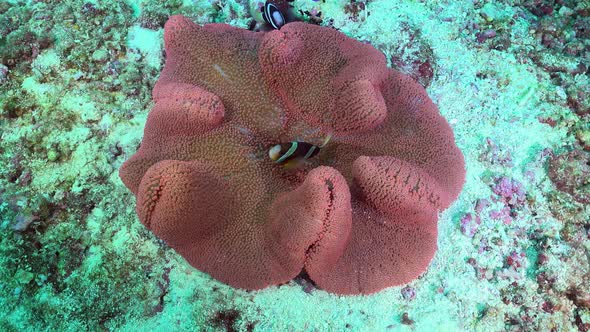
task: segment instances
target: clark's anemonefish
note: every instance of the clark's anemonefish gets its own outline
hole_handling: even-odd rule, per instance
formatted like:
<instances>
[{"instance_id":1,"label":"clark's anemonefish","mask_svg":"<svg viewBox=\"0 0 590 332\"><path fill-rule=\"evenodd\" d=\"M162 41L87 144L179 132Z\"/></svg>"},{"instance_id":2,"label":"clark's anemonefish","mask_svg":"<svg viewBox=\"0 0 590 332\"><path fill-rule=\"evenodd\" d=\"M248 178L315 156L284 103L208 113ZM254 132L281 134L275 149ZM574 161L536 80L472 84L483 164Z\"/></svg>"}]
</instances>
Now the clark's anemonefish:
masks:
<instances>
[{"instance_id":1,"label":"clark's anemonefish","mask_svg":"<svg viewBox=\"0 0 590 332\"><path fill-rule=\"evenodd\" d=\"M293 141L288 143L278 144L269 149L268 155L271 160L278 164L281 164L289 168L297 165L304 161L317 155L324 146L329 142L331 135L328 136L320 146L309 143L300 141Z\"/></svg>"}]
</instances>

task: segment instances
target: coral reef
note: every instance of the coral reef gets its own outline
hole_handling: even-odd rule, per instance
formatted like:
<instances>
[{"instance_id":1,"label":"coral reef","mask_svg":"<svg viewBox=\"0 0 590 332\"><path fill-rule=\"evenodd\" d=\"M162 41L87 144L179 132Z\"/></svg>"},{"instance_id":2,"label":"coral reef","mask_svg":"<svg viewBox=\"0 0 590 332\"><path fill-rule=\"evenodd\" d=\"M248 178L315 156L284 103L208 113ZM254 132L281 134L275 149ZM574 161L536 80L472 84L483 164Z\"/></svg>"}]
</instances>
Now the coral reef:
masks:
<instances>
[{"instance_id":1,"label":"coral reef","mask_svg":"<svg viewBox=\"0 0 590 332\"><path fill-rule=\"evenodd\" d=\"M259 0L28 1L0 1L0 306L0 331L52 330L65 331L94 330L352 330L589 331L590 323L588 262L590 209L584 201L590 134L590 40L590 4L586 1L565 0L427 1L340 0L330 1L294 0L294 12L307 22L335 29L380 50L390 66L427 86L428 94L451 126L466 163L466 184L456 202L438 216L438 249L427 272L406 286L389 288L369 296L336 296L316 287L304 273L283 284L256 291L236 290L198 271L143 226L135 215L135 199L117 176L121 164L137 151L152 103L151 93L166 57L163 46L163 24L170 15L182 14L198 24L223 23L255 30Z\"/></svg>"}]
</instances>

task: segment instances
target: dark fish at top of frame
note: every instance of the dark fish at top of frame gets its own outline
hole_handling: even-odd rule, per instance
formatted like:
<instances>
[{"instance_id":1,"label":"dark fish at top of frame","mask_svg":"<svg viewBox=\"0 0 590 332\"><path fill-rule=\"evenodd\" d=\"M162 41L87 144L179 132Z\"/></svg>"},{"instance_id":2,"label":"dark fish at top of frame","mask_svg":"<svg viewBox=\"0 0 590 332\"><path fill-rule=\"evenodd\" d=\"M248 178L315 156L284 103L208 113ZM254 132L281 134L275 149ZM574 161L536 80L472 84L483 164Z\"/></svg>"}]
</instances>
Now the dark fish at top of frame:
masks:
<instances>
[{"instance_id":1,"label":"dark fish at top of frame","mask_svg":"<svg viewBox=\"0 0 590 332\"><path fill-rule=\"evenodd\" d=\"M285 0L267 0L264 5L262 9L262 15L266 23L270 25L274 29L280 29L284 25L290 22L295 21L295 17L293 13L289 4L292 0L291 1Z\"/></svg>"}]
</instances>

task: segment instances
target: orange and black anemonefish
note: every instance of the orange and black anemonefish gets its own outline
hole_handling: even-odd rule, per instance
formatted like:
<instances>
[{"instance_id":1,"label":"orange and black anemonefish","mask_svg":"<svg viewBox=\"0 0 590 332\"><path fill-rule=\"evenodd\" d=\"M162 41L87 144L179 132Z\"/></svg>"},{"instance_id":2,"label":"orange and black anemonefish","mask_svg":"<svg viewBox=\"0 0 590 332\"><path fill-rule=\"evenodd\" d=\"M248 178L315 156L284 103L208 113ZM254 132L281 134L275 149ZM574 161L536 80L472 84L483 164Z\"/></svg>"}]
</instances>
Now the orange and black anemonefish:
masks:
<instances>
[{"instance_id":1,"label":"orange and black anemonefish","mask_svg":"<svg viewBox=\"0 0 590 332\"><path fill-rule=\"evenodd\" d=\"M264 5L262 9L262 14L264 21L274 29L279 29L285 24L296 20L294 15L289 4L289 3L295 0L267 0Z\"/></svg>"},{"instance_id":2,"label":"orange and black anemonefish","mask_svg":"<svg viewBox=\"0 0 590 332\"><path fill-rule=\"evenodd\" d=\"M328 135L322 144L318 146L307 142L297 141L293 141L288 143L278 144L270 148L268 154L270 159L276 163L282 165L287 168L292 168L296 167L304 162L308 159L312 158L317 155L324 146L329 142L331 135Z\"/></svg>"}]
</instances>

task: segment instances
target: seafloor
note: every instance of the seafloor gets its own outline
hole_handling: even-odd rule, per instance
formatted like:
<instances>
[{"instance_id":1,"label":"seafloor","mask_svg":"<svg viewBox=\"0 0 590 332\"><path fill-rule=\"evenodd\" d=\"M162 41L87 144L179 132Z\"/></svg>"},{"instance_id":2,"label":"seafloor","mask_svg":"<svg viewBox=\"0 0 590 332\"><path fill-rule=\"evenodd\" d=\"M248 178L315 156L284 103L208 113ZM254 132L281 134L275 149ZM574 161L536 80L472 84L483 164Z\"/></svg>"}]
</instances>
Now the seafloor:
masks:
<instances>
[{"instance_id":1,"label":"seafloor","mask_svg":"<svg viewBox=\"0 0 590 332\"><path fill-rule=\"evenodd\" d=\"M440 215L438 251L427 273L404 287L394 287L370 296L336 296L315 288L301 277L286 284L252 292L233 289L194 269L140 224L134 210L135 199L118 178L118 168L137 150L151 102L151 92L164 61L162 39L164 23L171 14L182 14L199 23L222 22L248 28L259 1L234 0L102 1L0 1L0 251L0 331L89 331L106 330L139 331L225 330L232 331L379 331L386 330L431 331L588 331L590 327L590 2L566 0L369 1L295 0L294 9L309 22L333 27L384 52L391 66L418 79L451 125L466 160L467 180L460 198Z\"/></svg>"}]
</instances>

